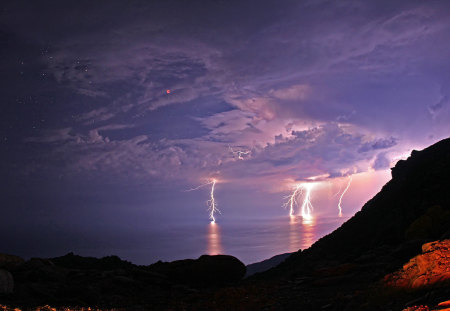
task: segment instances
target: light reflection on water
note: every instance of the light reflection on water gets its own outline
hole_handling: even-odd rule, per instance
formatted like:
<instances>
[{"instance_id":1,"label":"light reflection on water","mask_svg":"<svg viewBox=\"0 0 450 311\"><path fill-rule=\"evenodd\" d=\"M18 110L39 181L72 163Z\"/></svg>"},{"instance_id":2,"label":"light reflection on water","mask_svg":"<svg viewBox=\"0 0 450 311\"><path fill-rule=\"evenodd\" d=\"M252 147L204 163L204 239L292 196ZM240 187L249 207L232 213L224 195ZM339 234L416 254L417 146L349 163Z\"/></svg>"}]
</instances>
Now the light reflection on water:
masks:
<instances>
[{"instance_id":1,"label":"light reflection on water","mask_svg":"<svg viewBox=\"0 0 450 311\"><path fill-rule=\"evenodd\" d=\"M207 229L208 230L207 237L207 245L206 254L212 255L223 254L224 254L223 248L221 242L221 238L219 225L214 222L212 222L208 224Z\"/></svg>"},{"instance_id":2,"label":"light reflection on water","mask_svg":"<svg viewBox=\"0 0 450 311\"><path fill-rule=\"evenodd\" d=\"M326 218L293 216L275 219L250 222L239 221L226 223L220 225L216 223L208 225L206 229L206 253L211 255L216 254L229 254L237 257L247 264L269 258L280 253L293 252L310 247L316 241L321 237L337 228L345 219L336 217Z\"/></svg>"},{"instance_id":3,"label":"light reflection on water","mask_svg":"<svg viewBox=\"0 0 450 311\"><path fill-rule=\"evenodd\" d=\"M142 232L119 238L108 238L104 243L104 248L88 246L79 249L75 248L69 250L81 255L100 257L113 254L137 264L149 264L159 260L168 261L191 258L197 258L204 254L226 254L235 256L246 264L262 261L278 254L296 251L300 249L306 249L323 236L331 232L347 220L347 217L325 217L316 215L312 218L306 219L299 216L291 218L285 217L258 219L221 219L219 223L208 223L197 221L188 221L173 223L166 223L163 229L157 231L153 230ZM67 250L63 250L53 256L67 253Z\"/></svg>"},{"instance_id":4,"label":"light reflection on water","mask_svg":"<svg viewBox=\"0 0 450 311\"><path fill-rule=\"evenodd\" d=\"M310 217L290 216L289 225L289 252L293 252L299 249L304 249L308 248L315 242L317 238L316 221L315 217L311 216Z\"/></svg>"}]
</instances>

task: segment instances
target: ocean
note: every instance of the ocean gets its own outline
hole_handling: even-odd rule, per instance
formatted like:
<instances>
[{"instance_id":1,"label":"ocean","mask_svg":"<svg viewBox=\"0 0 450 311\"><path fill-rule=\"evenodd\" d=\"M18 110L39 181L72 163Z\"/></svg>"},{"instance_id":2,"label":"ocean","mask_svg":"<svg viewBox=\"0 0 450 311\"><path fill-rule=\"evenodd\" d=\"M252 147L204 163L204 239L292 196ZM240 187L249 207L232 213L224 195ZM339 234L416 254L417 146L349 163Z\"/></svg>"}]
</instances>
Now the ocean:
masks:
<instances>
[{"instance_id":1,"label":"ocean","mask_svg":"<svg viewBox=\"0 0 450 311\"><path fill-rule=\"evenodd\" d=\"M163 226L158 226L158 230L150 229L146 232L137 232L131 235L108 238L110 242L100 241L96 247L80 247L73 250L76 254L99 257L113 254L137 264L146 265L153 263L159 260L168 261L190 258L197 258L203 254L226 254L235 256L246 264L262 261L275 255L307 248L320 238L337 228L349 217L339 217L316 217L309 219L283 217L254 219L229 219L213 223L186 222L182 223L168 223Z\"/></svg>"}]
</instances>

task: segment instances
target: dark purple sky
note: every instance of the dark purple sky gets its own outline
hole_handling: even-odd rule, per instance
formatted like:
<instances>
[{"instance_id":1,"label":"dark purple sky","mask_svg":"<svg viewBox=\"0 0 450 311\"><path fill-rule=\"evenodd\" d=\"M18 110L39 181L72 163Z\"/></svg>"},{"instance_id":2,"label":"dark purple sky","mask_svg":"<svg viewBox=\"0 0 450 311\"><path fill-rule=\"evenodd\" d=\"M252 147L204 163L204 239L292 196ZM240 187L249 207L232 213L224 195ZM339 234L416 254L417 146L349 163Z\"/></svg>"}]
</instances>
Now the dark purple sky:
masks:
<instances>
[{"instance_id":1,"label":"dark purple sky","mask_svg":"<svg viewBox=\"0 0 450 311\"><path fill-rule=\"evenodd\" d=\"M440 1L324 1L320 0L298 1L205 1L4 1L0 5L0 67L1 103L0 118L1 200L0 235L9 237L0 251L24 251L59 238L65 243L82 243L97 232L112 232L118 236L152 227L163 231L167 222L208 221L205 203L209 196L207 188L184 192L214 177L218 179L216 194L222 214L219 219L287 215L282 205L293 186L317 176L321 185L314 196L316 214L336 212L336 194L344 188L348 175L355 175L346 202L354 213L387 180L390 167L414 148L420 149L450 135L450 1ZM240 157L235 150L246 151Z\"/></svg>"}]
</instances>

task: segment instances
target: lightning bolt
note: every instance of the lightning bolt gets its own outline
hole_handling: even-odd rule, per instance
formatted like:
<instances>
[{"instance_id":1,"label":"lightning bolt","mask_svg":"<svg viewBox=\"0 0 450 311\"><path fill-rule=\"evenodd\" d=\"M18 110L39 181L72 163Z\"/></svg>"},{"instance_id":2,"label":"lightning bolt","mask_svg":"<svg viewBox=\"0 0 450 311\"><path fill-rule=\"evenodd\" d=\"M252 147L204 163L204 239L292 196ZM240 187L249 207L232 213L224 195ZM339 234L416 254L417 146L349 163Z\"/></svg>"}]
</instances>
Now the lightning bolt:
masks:
<instances>
[{"instance_id":1,"label":"lightning bolt","mask_svg":"<svg viewBox=\"0 0 450 311\"><path fill-rule=\"evenodd\" d=\"M302 204L300 208L300 213L303 219L308 220L312 218L313 206L311 202L311 192L316 183L303 183L301 184L297 184L294 189L291 195L287 196L287 201L284 205L285 208L289 207L289 213L290 217L295 217L294 213L296 205L298 205L298 198L303 194L303 199Z\"/></svg>"},{"instance_id":2,"label":"lightning bolt","mask_svg":"<svg viewBox=\"0 0 450 311\"><path fill-rule=\"evenodd\" d=\"M244 155L250 154L250 150L242 151L244 150L237 150L235 151L230 145L229 148L231 152L233 155L237 154L238 159L243 160L244 160L244 157L241 156Z\"/></svg>"},{"instance_id":3,"label":"lightning bolt","mask_svg":"<svg viewBox=\"0 0 450 311\"><path fill-rule=\"evenodd\" d=\"M344 189L339 199L338 207L339 211L339 217L342 217L342 205L341 207L343 197L349 188L352 181L352 177L350 174L349 178L346 188Z\"/></svg>"},{"instance_id":4,"label":"lightning bolt","mask_svg":"<svg viewBox=\"0 0 450 311\"><path fill-rule=\"evenodd\" d=\"M194 188L189 189L184 191L186 192L195 191L206 186L211 185L210 195L210 199L206 201L207 207L208 205L209 216L211 223L215 223L216 219L215 220L215 215L216 213L220 213L220 211L217 206L217 203L214 196L215 185L218 181L215 179L211 179L211 180Z\"/></svg>"},{"instance_id":5,"label":"lightning bolt","mask_svg":"<svg viewBox=\"0 0 450 311\"><path fill-rule=\"evenodd\" d=\"M313 183L305 183L307 184L303 184L305 191L303 202L301 208L301 214L304 219L311 219L312 215L313 206L311 202L311 191L314 185Z\"/></svg>"},{"instance_id":6,"label":"lightning bolt","mask_svg":"<svg viewBox=\"0 0 450 311\"><path fill-rule=\"evenodd\" d=\"M221 213L217 207L217 204L214 197L214 192L216 181L215 179L212 179L211 184L212 184L210 194L210 198L207 202L209 212L209 217L211 221L211 223L215 223L215 219L214 214L217 212Z\"/></svg>"},{"instance_id":7,"label":"lightning bolt","mask_svg":"<svg viewBox=\"0 0 450 311\"><path fill-rule=\"evenodd\" d=\"M184 191L186 192L195 191L200 189L208 185L211 185L215 179L213 179L209 181L198 186L194 188L191 188Z\"/></svg>"},{"instance_id":8,"label":"lightning bolt","mask_svg":"<svg viewBox=\"0 0 450 311\"><path fill-rule=\"evenodd\" d=\"M295 216L295 214L294 216L295 205L297 205L297 197L302 191L301 185L299 184L300 185L296 185L294 190L292 194L285 198L287 198L288 199L286 203L283 205L285 208L289 207L289 215L291 218Z\"/></svg>"}]
</instances>

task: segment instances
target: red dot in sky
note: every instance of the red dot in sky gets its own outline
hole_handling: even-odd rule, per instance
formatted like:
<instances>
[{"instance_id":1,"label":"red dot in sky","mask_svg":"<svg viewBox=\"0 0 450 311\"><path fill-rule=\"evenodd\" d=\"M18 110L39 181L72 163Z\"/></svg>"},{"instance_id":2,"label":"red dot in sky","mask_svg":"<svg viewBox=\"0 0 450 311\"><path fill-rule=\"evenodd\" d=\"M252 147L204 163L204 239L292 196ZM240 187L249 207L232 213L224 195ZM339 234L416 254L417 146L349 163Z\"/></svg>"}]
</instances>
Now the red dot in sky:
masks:
<instances>
[{"instance_id":1,"label":"red dot in sky","mask_svg":"<svg viewBox=\"0 0 450 311\"><path fill-rule=\"evenodd\" d=\"M171 92L170 88L169 90L168 88L166 91L167 94L170 94Z\"/></svg>"}]
</instances>

